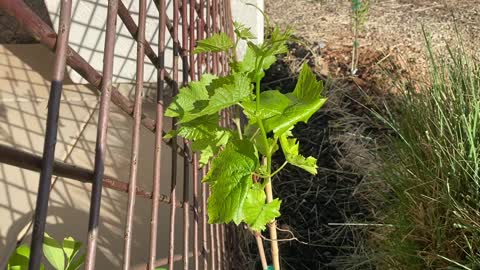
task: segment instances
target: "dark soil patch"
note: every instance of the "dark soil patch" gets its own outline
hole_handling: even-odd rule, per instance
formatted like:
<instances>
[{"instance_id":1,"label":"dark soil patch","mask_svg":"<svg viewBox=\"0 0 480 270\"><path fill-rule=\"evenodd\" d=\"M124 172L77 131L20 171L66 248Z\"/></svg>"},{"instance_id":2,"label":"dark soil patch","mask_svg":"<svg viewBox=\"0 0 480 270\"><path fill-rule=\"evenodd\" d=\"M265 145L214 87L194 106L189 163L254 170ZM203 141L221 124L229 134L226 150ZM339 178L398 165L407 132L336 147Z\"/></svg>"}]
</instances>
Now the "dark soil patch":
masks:
<instances>
[{"instance_id":1,"label":"dark soil patch","mask_svg":"<svg viewBox=\"0 0 480 270\"><path fill-rule=\"evenodd\" d=\"M280 246L283 269L301 270L314 269L342 269L342 259L353 255L360 239L356 232L343 224L356 220L368 221L371 215L362 196L358 195L357 190L368 172L369 166L374 163L374 157L369 156L369 149L382 132L381 127L372 120L369 110L362 104L374 103L372 97L384 99L386 95L382 94L383 76L379 75L375 64L385 56L379 53L365 55L357 77L348 77L348 51L316 51L298 43L290 43L290 54L278 58L277 62L268 71L262 82L265 89L277 89L283 92L293 91L297 81L297 70L301 62L306 62L317 72L318 78L326 81L325 94L329 99L326 105L310 119L308 124L298 124L293 133L299 140L302 155L316 157L318 161L318 175L312 175L296 167L288 165L273 179L274 196L282 199L282 215L278 221L280 239L298 239L280 242ZM285 160L280 150L274 156L274 166L279 167ZM327 64L329 74L321 74L324 69L317 64L320 56ZM250 244L250 252L256 252L255 242ZM341 78L336 80L329 80L325 75Z\"/></svg>"}]
</instances>

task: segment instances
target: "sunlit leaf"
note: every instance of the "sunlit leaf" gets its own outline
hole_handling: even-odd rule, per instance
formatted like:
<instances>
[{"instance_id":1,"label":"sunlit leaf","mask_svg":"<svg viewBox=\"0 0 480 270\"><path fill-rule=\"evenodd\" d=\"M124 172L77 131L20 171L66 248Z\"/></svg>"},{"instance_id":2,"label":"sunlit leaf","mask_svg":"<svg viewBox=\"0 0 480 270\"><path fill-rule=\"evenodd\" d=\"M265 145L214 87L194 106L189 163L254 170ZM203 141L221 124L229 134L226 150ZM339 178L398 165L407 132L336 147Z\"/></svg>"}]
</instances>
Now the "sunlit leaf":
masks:
<instances>
[{"instance_id":1,"label":"sunlit leaf","mask_svg":"<svg viewBox=\"0 0 480 270\"><path fill-rule=\"evenodd\" d=\"M209 74L204 74L201 80L199 81L192 82L186 87L181 88L178 93L175 97L172 102L168 107L165 112L165 116L172 117L178 117L181 121L185 122L198 117L192 113L195 109L199 110L202 106L202 102L204 102L204 107L208 101L209 95L206 87L217 77Z\"/></svg>"},{"instance_id":2,"label":"sunlit leaf","mask_svg":"<svg viewBox=\"0 0 480 270\"><path fill-rule=\"evenodd\" d=\"M14 253L10 256L7 267L7 270L26 270L28 269L30 254L30 247L26 245L22 245L18 247L17 247ZM44 265L40 263L40 270L44 270Z\"/></svg>"},{"instance_id":3,"label":"sunlit leaf","mask_svg":"<svg viewBox=\"0 0 480 270\"><path fill-rule=\"evenodd\" d=\"M73 237L65 237L62 243L63 249L68 261L71 261L75 256L80 249L82 245L82 243L78 241L75 241Z\"/></svg>"},{"instance_id":4,"label":"sunlit leaf","mask_svg":"<svg viewBox=\"0 0 480 270\"><path fill-rule=\"evenodd\" d=\"M194 52L195 54L207 52L219 52L226 51L233 47L233 45L232 41L228 35L222 32L223 33L217 33L206 39L197 41L196 48L195 46Z\"/></svg>"},{"instance_id":5,"label":"sunlit leaf","mask_svg":"<svg viewBox=\"0 0 480 270\"><path fill-rule=\"evenodd\" d=\"M243 24L239 22L235 21L233 24L234 26L234 30L236 34L237 38L246 40L250 39L254 39L256 38L251 31L250 28L247 27Z\"/></svg>"},{"instance_id":6,"label":"sunlit leaf","mask_svg":"<svg viewBox=\"0 0 480 270\"><path fill-rule=\"evenodd\" d=\"M82 254L82 255L74 259L68 266L66 270L76 270L78 269L84 264L85 260L85 254Z\"/></svg>"},{"instance_id":7,"label":"sunlit leaf","mask_svg":"<svg viewBox=\"0 0 480 270\"><path fill-rule=\"evenodd\" d=\"M45 234L43 244L43 251L46 258L51 265L56 269L64 269L65 265L65 254L60 244L46 233Z\"/></svg>"},{"instance_id":8,"label":"sunlit leaf","mask_svg":"<svg viewBox=\"0 0 480 270\"><path fill-rule=\"evenodd\" d=\"M293 165L301 168L312 174L317 174L317 161L314 157L309 157L305 158L305 157L299 154L299 144L295 138L288 138L289 132L284 132L280 137L280 143L285 157L288 162Z\"/></svg>"},{"instance_id":9,"label":"sunlit leaf","mask_svg":"<svg viewBox=\"0 0 480 270\"><path fill-rule=\"evenodd\" d=\"M296 86L293 92L293 95L302 100L311 99L320 99L323 91L323 85L322 81L317 81L315 74L311 70L307 64L303 64L301 72L300 72Z\"/></svg>"},{"instance_id":10,"label":"sunlit leaf","mask_svg":"<svg viewBox=\"0 0 480 270\"><path fill-rule=\"evenodd\" d=\"M279 136L299 122L307 122L310 117L321 108L326 101L326 98L314 99L307 99L301 100L290 94L289 93L289 97L291 100L291 104L284 111L282 115L278 115L267 119L263 122L267 131L267 132L272 131L278 136Z\"/></svg>"},{"instance_id":11,"label":"sunlit leaf","mask_svg":"<svg viewBox=\"0 0 480 270\"><path fill-rule=\"evenodd\" d=\"M256 118L258 117L263 120L274 116L283 114L285 109L291 104L291 100L285 95L281 93L277 90L270 90L260 93L260 105L257 111L257 105L256 101L247 101L242 103L243 109L244 107L244 112L249 119L249 124L254 124L257 120Z\"/></svg>"},{"instance_id":12,"label":"sunlit leaf","mask_svg":"<svg viewBox=\"0 0 480 270\"><path fill-rule=\"evenodd\" d=\"M231 220L238 224L242 221L243 217L242 207L248 192L252 184L252 174L259 165L258 158L254 145L250 142L246 140L242 140L229 143L221 153L213 160L211 168L204 180L212 186L212 193L208 200L208 214L210 223L229 223Z\"/></svg>"},{"instance_id":13,"label":"sunlit leaf","mask_svg":"<svg viewBox=\"0 0 480 270\"><path fill-rule=\"evenodd\" d=\"M276 199L269 203L266 203L266 196L264 191L259 184L255 184L248 192L245 202L243 206L244 220L247 225L254 231L263 231L268 223L275 219L276 217L280 216L280 208L281 200Z\"/></svg>"}]
</instances>

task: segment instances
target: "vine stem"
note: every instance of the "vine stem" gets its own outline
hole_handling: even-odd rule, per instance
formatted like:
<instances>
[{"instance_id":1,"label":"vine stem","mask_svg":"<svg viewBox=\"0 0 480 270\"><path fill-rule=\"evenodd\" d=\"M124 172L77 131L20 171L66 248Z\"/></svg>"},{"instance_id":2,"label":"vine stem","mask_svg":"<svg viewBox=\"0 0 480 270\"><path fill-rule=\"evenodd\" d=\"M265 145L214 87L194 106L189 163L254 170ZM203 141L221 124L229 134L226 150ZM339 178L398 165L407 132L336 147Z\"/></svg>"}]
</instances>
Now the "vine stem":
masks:
<instances>
[{"instance_id":1,"label":"vine stem","mask_svg":"<svg viewBox=\"0 0 480 270\"><path fill-rule=\"evenodd\" d=\"M274 270L280 270L280 263L279 250L277 238L277 232L276 221L275 219L269 223L269 227L270 237L272 241L271 243L272 263L273 261ZM264 158L263 163L266 159L267 175L271 176L272 157L271 149L269 144L267 134L261 118L257 116L257 120L261 133L263 142L267 150L267 152ZM258 75L263 65L264 57L262 56L256 68L256 86L255 84L256 92L256 110L258 111L260 107L260 87L261 77ZM267 203L273 202L273 195L271 181L271 177L268 177L266 180L265 190L266 194L266 199Z\"/></svg>"},{"instance_id":2,"label":"vine stem","mask_svg":"<svg viewBox=\"0 0 480 270\"><path fill-rule=\"evenodd\" d=\"M268 224L269 228L270 236L271 240L272 258L273 265L275 270L280 270L280 260L278 243L277 238L277 230L276 221L275 219ZM273 201L273 193L272 189L271 178L268 178L267 181L265 188L267 203L269 203ZM272 162L271 155L267 155L269 156L266 156L267 164L267 170L268 174L271 174L271 164Z\"/></svg>"},{"instance_id":3,"label":"vine stem","mask_svg":"<svg viewBox=\"0 0 480 270\"><path fill-rule=\"evenodd\" d=\"M262 269L267 270L268 268L268 264L267 264L265 252L263 244L263 240L260 234L260 232L254 232L255 237L257 245L259 250L259 254L262 266Z\"/></svg>"},{"instance_id":4,"label":"vine stem","mask_svg":"<svg viewBox=\"0 0 480 270\"><path fill-rule=\"evenodd\" d=\"M271 178L281 171L288 163L289 162L284 162L277 170L272 173L268 175L264 175L253 173L251 174L253 175L260 178ZM264 184L263 188L265 186Z\"/></svg>"}]
</instances>

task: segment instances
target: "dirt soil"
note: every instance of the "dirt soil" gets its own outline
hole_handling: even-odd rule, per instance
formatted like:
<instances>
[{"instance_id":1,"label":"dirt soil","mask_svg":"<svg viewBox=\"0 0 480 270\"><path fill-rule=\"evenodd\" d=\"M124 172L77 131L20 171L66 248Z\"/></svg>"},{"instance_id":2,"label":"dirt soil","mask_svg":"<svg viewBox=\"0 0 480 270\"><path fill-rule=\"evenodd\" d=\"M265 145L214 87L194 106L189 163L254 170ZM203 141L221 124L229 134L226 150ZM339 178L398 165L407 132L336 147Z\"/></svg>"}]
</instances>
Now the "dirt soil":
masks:
<instances>
[{"instance_id":1,"label":"dirt soil","mask_svg":"<svg viewBox=\"0 0 480 270\"><path fill-rule=\"evenodd\" d=\"M480 56L480 51L475 47L480 41L480 0L370 0L369 16L359 38L360 50L360 55L366 51L379 51L386 56L394 56L401 59L402 63L415 73L422 73L425 66L425 43L422 31L422 24L431 36L434 49L443 47L445 43L456 38L456 27L465 41L465 45ZM346 50L344 57L350 57L348 50L350 49L353 43L350 22L350 0L265 0L266 11L272 23L284 27L292 27L297 35L307 40L313 48L321 47L323 51L331 51Z\"/></svg>"}]
</instances>

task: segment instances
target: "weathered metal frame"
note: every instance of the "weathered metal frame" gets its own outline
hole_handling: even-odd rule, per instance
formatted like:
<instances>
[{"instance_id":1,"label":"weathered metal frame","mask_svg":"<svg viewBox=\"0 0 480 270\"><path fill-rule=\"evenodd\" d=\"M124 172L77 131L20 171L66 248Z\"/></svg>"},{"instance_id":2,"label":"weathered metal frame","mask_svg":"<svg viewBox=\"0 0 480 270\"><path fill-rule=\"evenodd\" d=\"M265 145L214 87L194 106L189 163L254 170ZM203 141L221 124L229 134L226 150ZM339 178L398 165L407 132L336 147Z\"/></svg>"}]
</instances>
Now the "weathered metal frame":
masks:
<instances>
[{"instance_id":1,"label":"weathered metal frame","mask_svg":"<svg viewBox=\"0 0 480 270\"><path fill-rule=\"evenodd\" d=\"M209 192L205 183L200 183L208 168L199 168L197 156L189 150L189 142L183 141L181 146L176 139L166 142L172 149L171 188L168 196L160 194L160 171L169 168L161 168L161 156L163 137L163 114L165 107L165 86L171 87L173 94L177 93L179 85L187 85L189 80L201 79L202 73L208 72L220 75L226 74L228 67L226 54L192 54L196 40L211 36L212 33L222 31L233 37L230 0L173 0L173 19L168 18L165 0L153 0L159 12L158 56L145 38L147 0L138 0L140 8L138 26L121 0L108 0L108 14L106 20L106 35L102 75L68 45L68 31L71 20L71 0L62 0L59 35L22 1L0 0L0 8L13 17L42 44L55 52L56 58L49 102L49 110L43 157L0 144L0 162L22 168L41 172L32 240L31 270L39 267L52 174L92 184L91 200L85 269L94 269L100 215L102 186L128 193L123 260L122 269L151 269L166 264L172 270L175 261L183 260L183 269L190 269L189 257L193 257L193 269L228 269L229 256L225 226L207 224L206 201ZM55 142L63 77L66 64L101 92L99 115L95 153L95 164L93 170L54 160ZM116 105L133 119L130 173L128 183L104 174L104 169L110 101ZM137 55L135 97L132 102L112 85L114 45L117 14L137 44ZM150 252L145 264L131 267L131 247L134 210L136 197L151 199ZM137 186L138 161L141 125L155 134L153 189L149 192ZM142 113L143 79L145 55L157 69L157 91L155 120ZM158 210L160 202L170 204L169 254L167 258L157 258ZM183 254L174 254L175 240L175 214L178 207L183 208ZM171 75L165 69L166 39L167 31L173 39L173 69ZM184 189L181 202L177 201L177 158L183 158L184 168L182 185ZM226 126L229 112L225 111L222 115L222 124ZM179 57L182 62L183 77L179 82ZM193 227L188 223L193 214ZM188 245L193 240L193 251ZM181 42L179 31L181 21Z\"/></svg>"}]
</instances>

